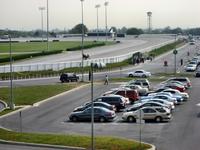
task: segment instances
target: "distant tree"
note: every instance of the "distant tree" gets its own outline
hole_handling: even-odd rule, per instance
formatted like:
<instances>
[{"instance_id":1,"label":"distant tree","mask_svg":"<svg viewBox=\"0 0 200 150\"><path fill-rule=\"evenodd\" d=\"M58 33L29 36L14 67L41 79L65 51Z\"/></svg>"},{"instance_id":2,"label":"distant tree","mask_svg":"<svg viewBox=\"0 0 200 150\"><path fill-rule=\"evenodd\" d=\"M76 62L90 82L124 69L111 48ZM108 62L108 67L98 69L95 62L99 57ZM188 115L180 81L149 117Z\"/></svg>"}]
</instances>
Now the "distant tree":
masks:
<instances>
[{"instance_id":1,"label":"distant tree","mask_svg":"<svg viewBox=\"0 0 200 150\"><path fill-rule=\"evenodd\" d=\"M121 29L121 33L125 33L124 34L127 32L127 28L126 27L122 27Z\"/></svg>"},{"instance_id":2,"label":"distant tree","mask_svg":"<svg viewBox=\"0 0 200 150\"><path fill-rule=\"evenodd\" d=\"M38 30L34 32L33 36L35 37L39 37L40 35L40 31Z\"/></svg>"},{"instance_id":3,"label":"distant tree","mask_svg":"<svg viewBox=\"0 0 200 150\"><path fill-rule=\"evenodd\" d=\"M82 32L82 24L77 24L76 26L72 28L69 32L71 34L81 34ZM83 24L84 32L85 34L88 30L86 26L84 25Z\"/></svg>"},{"instance_id":4,"label":"distant tree","mask_svg":"<svg viewBox=\"0 0 200 150\"><path fill-rule=\"evenodd\" d=\"M53 32L48 33L51 35L49 36L55 37L58 35L56 33L52 31Z\"/></svg>"},{"instance_id":5,"label":"distant tree","mask_svg":"<svg viewBox=\"0 0 200 150\"><path fill-rule=\"evenodd\" d=\"M112 26L110 30L111 30L116 33L117 33L117 28L113 26Z\"/></svg>"},{"instance_id":6,"label":"distant tree","mask_svg":"<svg viewBox=\"0 0 200 150\"><path fill-rule=\"evenodd\" d=\"M179 28L172 29L171 32L173 34L177 34L181 33L182 34L183 33L182 29L178 27Z\"/></svg>"},{"instance_id":7,"label":"distant tree","mask_svg":"<svg viewBox=\"0 0 200 150\"><path fill-rule=\"evenodd\" d=\"M164 28L162 32L162 33L166 34L170 34L171 33L171 29L170 26L168 26Z\"/></svg>"},{"instance_id":8,"label":"distant tree","mask_svg":"<svg viewBox=\"0 0 200 150\"><path fill-rule=\"evenodd\" d=\"M142 29L132 28L127 29L127 33L126 31L127 35L139 35L144 33Z\"/></svg>"}]
</instances>

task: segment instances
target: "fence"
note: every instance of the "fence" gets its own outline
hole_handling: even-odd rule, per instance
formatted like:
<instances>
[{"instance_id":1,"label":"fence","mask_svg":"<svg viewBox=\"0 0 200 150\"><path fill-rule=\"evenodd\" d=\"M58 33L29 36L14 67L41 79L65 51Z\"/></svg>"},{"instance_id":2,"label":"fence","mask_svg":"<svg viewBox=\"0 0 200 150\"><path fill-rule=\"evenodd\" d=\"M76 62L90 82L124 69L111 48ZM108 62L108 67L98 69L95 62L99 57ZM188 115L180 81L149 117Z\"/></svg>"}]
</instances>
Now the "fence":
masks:
<instances>
[{"instance_id":1,"label":"fence","mask_svg":"<svg viewBox=\"0 0 200 150\"><path fill-rule=\"evenodd\" d=\"M66 68L79 67L83 66L82 65L81 61L71 61L69 62L49 63L28 64L26 65L13 65L12 67L13 72L33 71L51 70L50 69L57 71ZM106 64L112 63L116 63L121 62L132 57L133 54L137 52L146 52L151 50L157 48L161 47L165 45L173 42L175 40L172 40L165 42L161 44L156 45L142 49L138 51L136 51L126 54L118 56L103 58L92 59L84 60L83 64L84 68L85 66L89 66L92 63L102 62ZM5 66L0 66L0 73L6 73L10 72L10 66L8 65L3 65Z\"/></svg>"}]
</instances>

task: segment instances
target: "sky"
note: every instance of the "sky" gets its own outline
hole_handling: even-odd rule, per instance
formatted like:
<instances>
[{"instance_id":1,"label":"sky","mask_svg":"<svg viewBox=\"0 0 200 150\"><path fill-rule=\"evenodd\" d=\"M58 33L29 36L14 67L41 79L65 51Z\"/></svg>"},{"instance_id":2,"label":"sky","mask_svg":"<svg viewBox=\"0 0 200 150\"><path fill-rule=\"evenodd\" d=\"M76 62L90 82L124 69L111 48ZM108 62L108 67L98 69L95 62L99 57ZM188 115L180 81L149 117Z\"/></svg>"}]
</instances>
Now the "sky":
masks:
<instances>
[{"instance_id":1,"label":"sky","mask_svg":"<svg viewBox=\"0 0 200 150\"><path fill-rule=\"evenodd\" d=\"M110 3L107 7L108 27L114 26L120 28L124 26L128 28L131 27L135 27L144 29L147 28L147 12L150 11L152 12L152 28L163 28L169 26L172 28L180 27L183 28L189 28L200 27L200 0L106 0ZM46 7L47 0L0 0L0 29L30 30L41 29L41 11L39 11L39 7L43 6ZM70 29L77 24L81 23L81 4L80 0L49 0L49 30L58 29L65 30ZM84 8L84 24L90 29L95 29L97 25L97 10L95 7L96 3L102 5L99 9L99 28L105 28L105 8L104 4L105 0L84 0L83 4ZM46 9L44 12L44 27L46 27Z\"/></svg>"}]
</instances>

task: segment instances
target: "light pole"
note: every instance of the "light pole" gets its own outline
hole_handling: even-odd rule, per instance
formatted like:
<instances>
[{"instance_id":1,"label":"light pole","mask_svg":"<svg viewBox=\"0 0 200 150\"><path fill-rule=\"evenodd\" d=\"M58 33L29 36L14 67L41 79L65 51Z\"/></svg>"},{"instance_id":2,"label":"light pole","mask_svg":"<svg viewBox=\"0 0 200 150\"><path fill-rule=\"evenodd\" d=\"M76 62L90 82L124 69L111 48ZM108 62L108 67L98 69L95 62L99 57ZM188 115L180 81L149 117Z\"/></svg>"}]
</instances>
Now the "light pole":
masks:
<instances>
[{"instance_id":1,"label":"light pole","mask_svg":"<svg viewBox=\"0 0 200 150\"><path fill-rule=\"evenodd\" d=\"M10 105L9 105L11 110L12 110L16 109L14 108L13 97L13 82L12 67L12 60L13 62L12 56L11 41L11 37L12 36L8 35L9 41L9 47L10 61Z\"/></svg>"},{"instance_id":2,"label":"light pole","mask_svg":"<svg viewBox=\"0 0 200 150\"><path fill-rule=\"evenodd\" d=\"M83 4L84 0L80 0L81 2L81 11L82 25L82 34L81 38L82 36L81 45L81 51L82 57L81 55L82 61L81 65L82 63L81 67L82 77L82 83L84 80L84 75L83 77L84 67L83 69L84 65L83 62L84 64L83 59L84 59L83 56L84 53L83 52L84 36L84 30L83 17Z\"/></svg>"},{"instance_id":3,"label":"light pole","mask_svg":"<svg viewBox=\"0 0 200 150\"><path fill-rule=\"evenodd\" d=\"M107 7L109 3L107 2L109 1L105 1L104 5L105 7L105 21L106 35L106 43L108 38L107 35L107 31L108 27L107 22Z\"/></svg>"},{"instance_id":4,"label":"light pole","mask_svg":"<svg viewBox=\"0 0 200 150\"><path fill-rule=\"evenodd\" d=\"M42 43L43 41L43 12L45 9L45 7L39 7L39 9L41 12L41 25L42 29L41 27L42 31Z\"/></svg>"},{"instance_id":5,"label":"light pole","mask_svg":"<svg viewBox=\"0 0 200 150\"><path fill-rule=\"evenodd\" d=\"M95 149L94 146L95 148L94 143L94 110L93 95L93 66L94 66L92 62L91 65L91 104L92 102L91 108L92 112L91 110L91 150L95 150Z\"/></svg>"},{"instance_id":6,"label":"light pole","mask_svg":"<svg viewBox=\"0 0 200 150\"><path fill-rule=\"evenodd\" d=\"M47 51L49 51L49 4L48 0L47 1Z\"/></svg>"},{"instance_id":7,"label":"light pole","mask_svg":"<svg viewBox=\"0 0 200 150\"><path fill-rule=\"evenodd\" d=\"M100 6L100 4L96 4L98 5L95 5L95 7L97 10L97 42L99 39L99 31L98 18L98 10Z\"/></svg>"}]
</instances>

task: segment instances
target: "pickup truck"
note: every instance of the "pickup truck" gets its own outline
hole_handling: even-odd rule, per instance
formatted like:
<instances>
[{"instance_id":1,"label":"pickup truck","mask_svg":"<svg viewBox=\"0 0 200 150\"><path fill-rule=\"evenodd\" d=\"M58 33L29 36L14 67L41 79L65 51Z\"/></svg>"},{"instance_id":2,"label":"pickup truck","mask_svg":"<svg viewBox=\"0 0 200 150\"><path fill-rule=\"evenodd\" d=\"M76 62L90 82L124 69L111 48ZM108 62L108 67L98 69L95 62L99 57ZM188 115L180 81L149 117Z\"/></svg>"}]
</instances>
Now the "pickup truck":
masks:
<instances>
[{"instance_id":1,"label":"pickup truck","mask_svg":"<svg viewBox=\"0 0 200 150\"><path fill-rule=\"evenodd\" d=\"M71 73L64 73L60 75L60 80L62 83L67 82L77 82L79 80L79 76L75 75L77 74Z\"/></svg>"}]
</instances>

